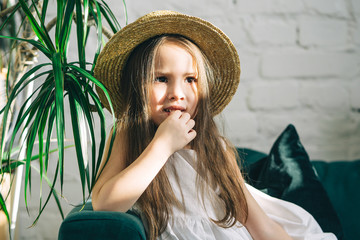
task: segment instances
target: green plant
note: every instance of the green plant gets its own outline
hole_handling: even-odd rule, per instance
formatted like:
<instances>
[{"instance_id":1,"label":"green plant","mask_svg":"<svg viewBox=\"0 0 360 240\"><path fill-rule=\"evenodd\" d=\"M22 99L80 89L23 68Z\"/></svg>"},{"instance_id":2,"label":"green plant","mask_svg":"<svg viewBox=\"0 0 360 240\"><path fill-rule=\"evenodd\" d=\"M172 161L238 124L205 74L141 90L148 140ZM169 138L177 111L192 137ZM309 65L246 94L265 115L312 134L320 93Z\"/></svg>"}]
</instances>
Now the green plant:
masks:
<instances>
[{"instance_id":1,"label":"green plant","mask_svg":"<svg viewBox=\"0 0 360 240\"><path fill-rule=\"evenodd\" d=\"M39 166L40 184L45 179L51 190L44 203L40 202L39 213L34 222L36 222L49 201L51 195L55 197L61 212L61 208L55 188L59 178L61 191L63 191L64 169L65 131L69 127L64 125L64 102L68 102L70 109L71 127L74 139L78 166L81 182L83 201L85 202L95 182L99 172L106 139L105 124L105 116L98 96L94 89L95 85L104 91L110 102L108 94L105 88L98 80L93 77L93 69L103 42L103 30L105 26L101 20L105 19L112 32L116 32L121 28L110 9L104 1L90 0L57 0L57 17L46 25L49 0L37 1L19 0L7 14L7 18L0 27L0 31L8 26L11 19L15 18L16 14L21 13L21 25L28 21L34 34L33 38L23 38L11 35L0 35L1 38L12 39L15 50L23 42L31 45L47 58L49 62L36 65L22 75L12 87L8 89L8 99L6 105L0 111L3 117L2 124L4 130L1 134L0 173L9 172L20 165L24 165L25 176L24 185L25 203L27 207L27 193L31 186L31 170L36 168L31 163L36 160ZM11 113L11 106L20 94L33 82L37 83L36 88L24 102L22 107L18 111L8 143L5 142L6 123ZM58 159L53 179L48 179L49 154L51 153L50 146L55 131L56 133ZM85 49L91 29L96 31L98 39L97 49L92 61L88 62ZM77 51L77 60L70 62L68 58L68 49L72 26L76 27ZM17 138L24 139L19 145L26 147L26 155L24 160L16 160L12 151ZM85 158L87 150L84 146L87 139L82 137L84 132L88 132L91 143L91 159L88 164ZM100 139L97 146L95 131L95 119L99 120L100 134ZM0 193L0 204L9 219L3 197ZM49 37L52 23L56 23L53 38ZM38 153L34 157L33 150L37 140L38 146ZM112 139L116 136L113 129ZM9 72L13 67L9 63ZM114 125L115 121L114 114L112 114ZM125 0L123 4L126 13Z\"/></svg>"}]
</instances>

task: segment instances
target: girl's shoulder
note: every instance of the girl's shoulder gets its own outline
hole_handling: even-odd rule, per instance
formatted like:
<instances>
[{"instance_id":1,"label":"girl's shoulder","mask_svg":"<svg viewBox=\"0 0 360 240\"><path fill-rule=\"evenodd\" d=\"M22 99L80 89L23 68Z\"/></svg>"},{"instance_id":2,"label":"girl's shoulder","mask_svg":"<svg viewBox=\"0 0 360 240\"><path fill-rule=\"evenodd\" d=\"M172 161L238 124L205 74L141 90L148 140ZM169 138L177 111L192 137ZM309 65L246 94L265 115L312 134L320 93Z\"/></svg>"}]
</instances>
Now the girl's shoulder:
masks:
<instances>
[{"instance_id":1,"label":"girl's shoulder","mask_svg":"<svg viewBox=\"0 0 360 240\"><path fill-rule=\"evenodd\" d=\"M117 168L123 168L125 163L125 147L126 135L124 131L120 131L117 129L112 128L110 132L106 143L102 161L101 165L110 165Z\"/></svg>"}]
</instances>

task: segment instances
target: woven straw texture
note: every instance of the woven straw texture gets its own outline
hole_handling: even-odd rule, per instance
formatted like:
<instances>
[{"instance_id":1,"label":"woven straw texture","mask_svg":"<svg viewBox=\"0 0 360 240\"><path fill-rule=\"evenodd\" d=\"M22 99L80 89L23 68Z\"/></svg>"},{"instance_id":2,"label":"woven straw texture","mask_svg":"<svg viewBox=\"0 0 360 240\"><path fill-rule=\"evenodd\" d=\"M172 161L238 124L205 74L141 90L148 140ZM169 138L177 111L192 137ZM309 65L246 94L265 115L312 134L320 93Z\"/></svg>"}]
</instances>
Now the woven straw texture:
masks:
<instances>
[{"instance_id":1,"label":"woven straw texture","mask_svg":"<svg viewBox=\"0 0 360 240\"><path fill-rule=\"evenodd\" d=\"M108 90L114 109L115 115L118 116L123 110L123 100L120 91L121 86L119 84L123 68L129 55L136 46L150 38L163 34L177 34L182 35L191 40L202 50L207 57L214 70L215 79L210 85L210 92L211 110L213 117L221 112L230 101L237 89L240 79L240 64L238 55L236 50L229 38L219 29L210 23L202 19L172 11L163 10L150 13L140 18L122 29L113 36L106 45L100 54L95 67L95 77L104 84ZM97 91L102 102L105 107L110 110L108 102L103 91L98 88Z\"/></svg>"}]
</instances>

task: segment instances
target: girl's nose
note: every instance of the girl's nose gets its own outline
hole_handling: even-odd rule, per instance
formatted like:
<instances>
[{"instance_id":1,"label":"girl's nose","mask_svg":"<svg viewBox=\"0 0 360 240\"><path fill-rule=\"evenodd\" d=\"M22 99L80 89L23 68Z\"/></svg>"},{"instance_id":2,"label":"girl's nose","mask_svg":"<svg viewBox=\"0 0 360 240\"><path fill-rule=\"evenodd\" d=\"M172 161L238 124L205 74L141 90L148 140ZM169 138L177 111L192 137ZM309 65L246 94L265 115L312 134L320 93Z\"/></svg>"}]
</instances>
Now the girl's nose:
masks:
<instances>
[{"instance_id":1,"label":"girl's nose","mask_svg":"<svg viewBox=\"0 0 360 240\"><path fill-rule=\"evenodd\" d=\"M168 87L168 93L167 95L168 99L177 101L178 100L183 100L185 99L185 95L183 89L183 85L182 87L180 83L174 83L169 86Z\"/></svg>"}]
</instances>

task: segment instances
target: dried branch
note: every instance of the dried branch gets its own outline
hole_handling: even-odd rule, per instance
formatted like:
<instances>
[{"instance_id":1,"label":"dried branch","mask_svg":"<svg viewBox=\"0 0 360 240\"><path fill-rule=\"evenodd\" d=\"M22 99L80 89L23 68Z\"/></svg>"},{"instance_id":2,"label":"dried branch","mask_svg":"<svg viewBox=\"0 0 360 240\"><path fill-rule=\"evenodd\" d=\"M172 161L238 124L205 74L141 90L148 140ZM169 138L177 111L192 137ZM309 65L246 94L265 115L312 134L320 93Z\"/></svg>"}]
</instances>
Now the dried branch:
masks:
<instances>
[{"instance_id":1,"label":"dried branch","mask_svg":"<svg viewBox=\"0 0 360 240\"><path fill-rule=\"evenodd\" d=\"M12 12L17 6L19 3L17 3L17 4L7 8L0 12L0 18L4 17L8 14Z\"/></svg>"}]
</instances>

